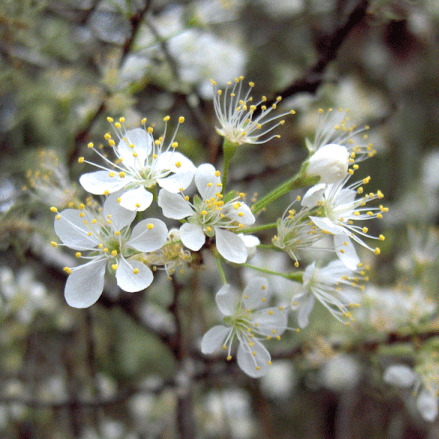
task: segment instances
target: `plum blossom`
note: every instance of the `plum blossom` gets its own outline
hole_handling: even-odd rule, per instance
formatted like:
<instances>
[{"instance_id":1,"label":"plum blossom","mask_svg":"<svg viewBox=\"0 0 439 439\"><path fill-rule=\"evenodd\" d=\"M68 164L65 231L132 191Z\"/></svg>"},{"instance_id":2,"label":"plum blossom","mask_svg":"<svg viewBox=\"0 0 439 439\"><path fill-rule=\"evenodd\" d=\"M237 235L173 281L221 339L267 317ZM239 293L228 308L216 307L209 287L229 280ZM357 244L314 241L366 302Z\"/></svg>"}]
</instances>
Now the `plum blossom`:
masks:
<instances>
[{"instance_id":1,"label":"plum blossom","mask_svg":"<svg viewBox=\"0 0 439 439\"><path fill-rule=\"evenodd\" d=\"M113 125L118 139L117 145L108 132L105 137L116 156L116 162L112 162L95 148L96 153L104 160L105 165L100 165L86 161L82 156L78 162L88 162L102 170L84 174L80 178L80 182L84 189L92 194L105 195L121 190L120 201L121 206L131 211L143 211L151 205L153 198L152 190L157 184L170 192L175 193L186 188L191 184L195 170L194 163L176 150L179 144L175 140L178 126L167 146L165 148L165 140L167 124L170 118L165 116L165 133L155 141L152 135L153 127L145 127L146 119L142 120L144 128L135 128L127 131L123 125L125 118L121 118ZM180 116L178 125L184 122L184 118ZM90 143L88 148L94 148L94 144ZM108 118L109 122L113 122L113 118Z\"/></svg>"},{"instance_id":2,"label":"plum blossom","mask_svg":"<svg viewBox=\"0 0 439 439\"><path fill-rule=\"evenodd\" d=\"M254 82L249 82L249 87L247 91L242 91L244 76L236 77L233 83L229 81L225 90L217 89L215 80L211 81L214 88L214 107L216 115L220 124L216 129L218 133L232 143L239 144L258 144L265 143L274 138L279 138L281 135L275 134L268 136L267 134L273 131L276 127L285 123L282 117L291 114L295 114L294 110L274 116L268 116L271 112L277 109L277 105L283 98L278 96L275 103L268 107L265 104L268 100L264 95L258 102L254 102L250 95L251 91L254 86Z\"/></svg>"},{"instance_id":3,"label":"plum blossom","mask_svg":"<svg viewBox=\"0 0 439 439\"><path fill-rule=\"evenodd\" d=\"M319 267L315 261L304 270L302 286L304 290L292 298L292 310L298 310L298 322L300 327L303 328L307 326L309 322L309 316L314 306L316 298L338 321L352 320L351 312L347 309L359 305L354 305L349 299L344 297L340 291L340 285L344 284L354 286L356 286L360 279L365 277L365 271L363 270L354 276L354 272L346 267L340 260L331 261L326 267Z\"/></svg>"},{"instance_id":4,"label":"plum blossom","mask_svg":"<svg viewBox=\"0 0 439 439\"><path fill-rule=\"evenodd\" d=\"M108 265L111 272L115 274L118 286L123 290L129 292L136 292L146 288L151 284L153 277L152 271L145 264L131 258L140 252L150 252L160 249L165 243L168 231L162 220L151 218L140 221L131 231L130 226L136 215L136 212L125 209L119 205L118 200L119 193L107 197L102 209L95 209L91 206L81 205L79 209L67 209L56 215L54 226L55 232L65 246L78 251L75 256L89 261L84 264L73 268L66 267L65 270L69 275L65 288L65 297L68 304L73 307L80 308L89 307L97 301L103 291L104 283L104 275ZM86 257L81 252L89 252ZM58 246L54 241L51 245ZM57 212L56 207L51 210Z\"/></svg>"},{"instance_id":5,"label":"plum blossom","mask_svg":"<svg viewBox=\"0 0 439 439\"><path fill-rule=\"evenodd\" d=\"M307 146L310 151L318 151L329 145L337 145L341 147L345 147L349 154L349 164L353 164L354 170L358 168L357 163L366 159L374 156L376 152L368 139L368 135L364 133L370 128L368 126L358 127L350 123L349 110L342 108L336 110L329 108L326 112L322 109L319 109L320 117L316 130L315 138L313 142L307 141Z\"/></svg>"},{"instance_id":6,"label":"plum blossom","mask_svg":"<svg viewBox=\"0 0 439 439\"><path fill-rule=\"evenodd\" d=\"M163 189L159 192L158 203L163 211L163 215L169 218L180 220L186 218L187 222L180 227L180 237L183 244L192 251L199 251L206 241L206 236L211 237L215 236L217 249L221 256L231 262L238 263L244 263L248 255L245 242L233 231L254 224L255 218L247 205L240 200L242 194L233 197L229 200L221 194L222 185L219 172L211 164L202 164L197 169L195 175L195 183L201 197L195 196L192 204L188 197L180 193L175 194Z\"/></svg>"},{"instance_id":7,"label":"plum blossom","mask_svg":"<svg viewBox=\"0 0 439 439\"><path fill-rule=\"evenodd\" d=\"M221 349L227 350L227 360L231 359L232 345L236 338L239 344L237 352L237 362L239 367L248 375L254 378L258 378L266 374L271 363L271 355L260 340L275 337L279 339L281 334L287 329L287 311L282 307L264 307L269 297L267 290L267 280L263 278L253 278L246 286L241 296L234 292L229 284L224 285L216 294L216 303L223 317L224 324L212 327L202 338L201 349L204 354L211 354Z\"/></svg>"},{"instance_id":8,"label":"plum blossom","mask_svg":"<svg viewBox=\"0 0 439 439\"><path fill-rule=\"evenodd\" d=\"M320 183L312 187L307 191L302 200L302 205L309 209L316 208L315 215L308 216L314 224L323 231L334 235L334 246L338 256L348 268L355 270L359 262L357 254L351 239L377 254L381 253L378 247L374 249L364 242L362 237L384 240L383 234L376 237L368 234L368 227L356 225L355 222L369 220L376 218L382 218L382 213L387 212L388 208L382 206L376 207L368 207L367 205L370 201L383 198L383 194L379 190L375 193L363 194L364 190L362 186L370 182L370 176L364 179L345 187L350 176L334 184L327 184ZM357 198L357 194L362 196Z\"/></svg>"}]
</instances>

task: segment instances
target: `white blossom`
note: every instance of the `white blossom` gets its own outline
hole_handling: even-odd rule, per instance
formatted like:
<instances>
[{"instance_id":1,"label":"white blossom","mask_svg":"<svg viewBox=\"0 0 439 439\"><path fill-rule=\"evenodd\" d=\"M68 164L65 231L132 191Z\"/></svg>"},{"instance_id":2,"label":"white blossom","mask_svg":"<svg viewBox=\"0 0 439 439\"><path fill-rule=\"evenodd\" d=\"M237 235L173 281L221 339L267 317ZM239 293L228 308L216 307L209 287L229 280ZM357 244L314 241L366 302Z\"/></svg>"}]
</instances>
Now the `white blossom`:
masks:
<instances>
[{"instance_id":1,"label":"white blossom","mask_svg":"<svg viewBox=\"0 0 439 439\"><path fill-rule=\"evenodd\" d=\"M232 143L241 144L258 144L265 143L274 138L280 138L279 134L266 135L273 131L277 126L284 124L283 117L289 114L295 114L294 110L274 116L269 114L276 109L278 104L282 98L278 96L275 103L268 107L266 105L267 99L264 95L258 102L254 102L250 93L255 84L249 81L249 87L247 91L242 90L244 77L239 77L235 78L234 82L228 82L225 91L217 89L215 80L211 80L214 88L214 108L220 127L216 128L218 133Z\"/></svg>"},{"instance_id":2,"label":"white blossom","mask_svg":"<svg viewBox=\"0 0 439 439\"><path fill-rule=\"evenodd\" d=\"M307 326L309 322L309 316L317 299L338 321L349 323L347 320L353 320L351 312L348 308L353 308L358 305L353 303L340 292L342 284L357 286L357 284L360 280L365 275L364 271L357 273L349 269L339 260L331 261L326 267L319 267L315 261L307 267L304 272L302 284L303 290L292 298L292 310L298 310L298 322L300 327L303 328Z\"/></svg>"},{"instance_id":3,"label":"white blossom","mask_svg":"<svg viewBox=\"0 0 439 439\"><path fill-rule=\"evenodd\" d=\"M362 237L384 240L384 236L375 237L368 234L368 227L356 225L354 222L382 218L382 213L389 211L385 206L373 207L366 206L370 201L383 198L383 194L379 190L375 193L364 194L363 185L369 183L370 177L364 179L345 187L350 176L336 183L327 185L320 183L312 187L307 191L302 200L302 205L310 209L316 208L315 215L309 216L313 223L323 231L334 235L334 246L338 256L348 268L355 269L360 262L351 239L377 254L381 253L378 247L373 249L363 241Z\"/></svg>"},{"instance_id":4,"label":"white blossom","mask_svg":"<svg viewBox=\"0 0 439 439\"><path fill-rule=\"evenodd\" d=\"M237 360L239 367L248 375L255 378L265 375L271 362L271 355L260 340L274 337L279 339L281 334L287 329L287 313L283 307L264 307L269 297L267 290L267 280L263 278L254 278L249 282L240 296L233 291L230 285L226 284L216 293L216 303L223 317L224 325L218 325L211 328L204 336L202 340L201 349L204 354L210 354L222 349L226 350L228 361L232 358L231 353L233 341L238 340Z\"/></svg>"},{"instance_id":5,"label":"white blossom","mask_svg":"<svg viewBox=\"0 0 439 439\"><path fill-rule=\"evenodd\" d=\"M105 137L116 156L116 161L113 163L95 148L93 149L105 160L105 165L99 165L86 161L82 156L78 161L90 163L102 170L84 174L80 178L80 182L84 189L92 194L106 195L121 190L120 201L121 206L127 209L135 211L142 211L149 207L153 199L153 195L151 191L157 184L170 192L175 193L186 188L191 184L195 170L193 163L182 154L176 151L178 144L175 140L178 126L166 148L165 143L166 129L169 116L164 118L165 124L165 133L155 141L152 135L153 131L152 127L135 128L127 131L123 125L124 118L120 118L120 122L113 123L118 139L118 145L108 132ZM179 124L183 122L185 118L179 117ZM91 142L88 147L93 148L94 146ZM141 122L146 123L146 118Z\"/></svg>"},{"instance_id":6,"label":"white blossom","mask_svg":"<svg viewBox=\"0 0 439 439\"><path fill-rule=\"evenodd\" d=\"M118 203L118 192L107 198L101 211L81 205L79 209L67 209L56 215L54 227L56 233L64 245L78 251L75 256L88 260L85 264L72 268L66 267L65 270L69 275L65 288L65 297L68 304L77 308L89 307L97 301L103 291L104 281L104 276L107 266L115 274L118 286L123 290L130 292L139 291L149 286L154 278L152 272L144 263L131 258L140 252L151 252L159 249L164 245L168 232L166 226L161 220L152 218L140 221L131 231L130 226L137 213L123 208ZM83 256L82 252L89 252L88 256Z\"/></svg>"},{"instance_id":7,"label":"white blossom","mask_svg":"<svg viewBox=\"0 0 439 439\"><path fill-rule=\"evenodd\" d=\"M254 223L255 219L249 208L244 202L240 201L241 195L235 196L226 202L221 192L222 185L219 172L211 164L202 164L197 169L195 175L195 183L201 198L195 195L193 203L189 202L189 197L182 193L174 194L162 189L159 194L158 203L166 217L179 220L186 218L187 222L180 227L180 239L186 247L194 251L199 251L206 241L206 237L215 237L216 246L221 256L234 263L244 263L248 255L246 247L243 241L234 231Z\"/></svg>"}]
</instances>

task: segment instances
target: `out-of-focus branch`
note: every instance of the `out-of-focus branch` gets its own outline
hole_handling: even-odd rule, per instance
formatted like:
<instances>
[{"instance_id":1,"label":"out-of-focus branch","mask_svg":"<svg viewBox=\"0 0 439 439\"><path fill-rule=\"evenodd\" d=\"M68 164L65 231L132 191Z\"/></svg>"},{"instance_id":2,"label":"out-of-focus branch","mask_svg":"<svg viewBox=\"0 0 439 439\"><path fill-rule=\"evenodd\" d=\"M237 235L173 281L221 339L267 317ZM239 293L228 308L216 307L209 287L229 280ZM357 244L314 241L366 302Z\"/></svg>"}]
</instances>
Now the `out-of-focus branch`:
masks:
<instances>
[{"instance_id":1,"label":"out-of-focus branch","mask_svg":"<svg viewBox=\"0 0 439 439\"><path fill-rule=\"evenodd\" d=\"M324 78L324 74L330 62L336 59L340 48L354 27L364 19L367 13L367 9L369 4L369 0L360 0L349 15L345 22L336 27L333 33L327 37L320 51L320 55L317 61L305 74L302 78L298 79L284 89L275 94L280 95L284 98L290 97L300 92L315 93L323 82ZM266 106L273 104L276 100L272 100Z\"/></svg>"}]
</instances>

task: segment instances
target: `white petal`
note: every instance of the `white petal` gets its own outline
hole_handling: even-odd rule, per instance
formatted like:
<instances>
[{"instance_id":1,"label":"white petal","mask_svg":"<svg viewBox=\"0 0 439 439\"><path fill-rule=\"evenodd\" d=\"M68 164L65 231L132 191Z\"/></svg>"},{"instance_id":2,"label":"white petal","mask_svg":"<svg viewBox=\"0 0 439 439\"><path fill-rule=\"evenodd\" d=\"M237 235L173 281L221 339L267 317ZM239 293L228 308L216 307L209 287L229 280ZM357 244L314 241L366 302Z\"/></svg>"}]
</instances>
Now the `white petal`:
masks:
<instances>
[{"instance_id":1,"label":"white petal","mask_svg":"<svg viewBox=\"0 0 439 439\"><path fill-rule=\"evenodd\" d=\"M242 205L237 209L235 209L232 205L231 208L227 210L226 215L227 216L233 220L243 224L246 225L250 225L254 224L256 220L249 207L244 203L239 203ZM242 216L239 215L242 214Z\"/></svg>"},{"instance_id":2,"label":"white petal","mask_svg":"<svg viewBox=\"0 0 439 439\"><path fill-rule=\"evenodd\" d=\"M106 260L103 259L98 261L93 261L80 266L73 269L73 271L69 276L66 283L64 292L66 301L70 306L77 308L86 308L94 304L99 298L102 293L104 285L104 277L106 264Z\"/></svg>"},{"instance_id":3,"label":"white petal","mask_svg":"<svg viewBox=\"0 0 439 439\"><path fill-rule=\"evenodd\" d=\"M306 171L309 176L320 176L320 183L335 183L341 180L347 175L349 162L349 154L345 146L334 144L328 144L319 148L310 158L308 167Z\"/></svg>"},{"instance_id":4,"label":"white petal","mask_svg":"<svg viewBox=\"0 0 439 439\"><path fill-rule=\"evenodd\" d=\"M342 234L347 235L347 230L341 226L334 224L329 218L325 217L319 217L311 216L309 217L314 223L314 224L322 230L325 230L331 233L335 234L344 235Z\"/></svg>"},{"instance_id":5,"label":"white petal","mask_svg":"<svg viewBox=\"0 0 439 439\"><path fill-rule=\"evenodd\" d=\"M125 139L120 141L117 147L117 150L120 156L123 160L123 164L136 169L143 168L147 158L151 152L153 143L153 137L142 128L136 128L126 132ZM137 157L133 156L134 151L137 155ZM130 145L134 145L134 148L131 148Z\"/></svg>"},{"instance_id":6,"label":"white petal","mask_svg":"<svg viewBox=\"0 0 439 439\"><path fill-rule=\"evenodd\" d=\"M252 339L254 344L250 347L247 340L244 341L239 344L237 355L237 362L240 368L250 377L257 378L261 377L267 373L271 356L267 349L256 339Z\"/></svg>"},{"instance_id":7,"label":"white petal","mask_svg":"<svg viewBox=\"0 0 439 439\"><path fill-rule=\"evenodd\" d=\"M249 281L243 292L243 302L245 309L249 309L252 310L258 308L264 304L265 304L268 296L268 283L267 279L260 277L256 277Z\"/></svg>"},{"instance_id":8,"label":"white petal","mask_svg":"<svg viewBox=\"0 0 439 439\"><path fill-rule=\"evenodd\" d=\"M117 285L123 290L129 292L136 292L146 288L153 282L153 275L150 269L146 265L139 261L128 261L121 257L118 261L118 266L116 273ZM137 274L133 273L136 268L138 270Z\"/></svg>"},{"instance_id":9,"label":"white petal","mask_svg":"<svg viewBox=\"0 0 439 439\"><path fill-rule=\"evenodd\" d=\"M213 198L217 192L221 192L221 187L217 185L220 184L221 180L220 176L216 176L215 173L217 172L215 168L210 164L201 164L197 169L195 176L195 183L198 190L203 199L203 200Z\"/></svg>"},{"instance_id":10,"label":"white petal","mask_svg":"<svg viewBox=\"0 0 439 439\"><path fill-rule=\"evenodd\" d=\"M171 193L166 190L162 189L159 193L158 200L158 205L162 208L163 214L165 217L179 220L191 215L195 212L190 205L183 197L181 194L177 194Z\"/></svg>"},{"instance_id":11,"label":"white petal","mask_svg":"<svg viewBox=\"0 0 439 439\"><path fill-rule=\"evenodd\" d=\"M309 321L309 317L314 305L315 300L314 295L310 295L304 305L299 309L298 316L298 323L300 328L304 328L308 325Z\"/></svg>"},{"instance_id":12,"label":"white petal","mask_svg":"<svg viewBox=\"0 0 439 439\"><path fill-rule=\"evenodd\" d=\"M309 189L308 190L303 197L301 202L302 206L309 208L313 208L313 207L317 206L318 201L321 201L326 188L326 184L320 183L318 184L313 186Z\"/></svg>"},{"instance_id":13,"label":"white petal","mask_svg":"<svg viewBox=\"0 0 439 439\"><path fill-rule=\"evenodd\" d=\"M242 239L247 250L247 259L249 259L256 255L257 246L260 245L260 241L258 237L254 235L248 235L241 233L236 236L239 236L241 240Z\"/></svg>"},{"instance_id":14,"label":"white petal","mask_svg":"<svg viewBox=\"0 0 439 439\"><path fill-rule=\"evenodd\" d=\"M130 225L136 216L136 212L127 209L122 207L117 201L119 197L119 192L110 195L105 201L103 207L104 219L111 218L111 222L113 230L119 230L119 231L125 227Z\"/></svg>"},{"instance_id":15,"label":"white petal","mask_svg":"<svg viewBox=\"0 0 439 439\"><path fill-rule=\"evenodd\" d=\"M355 270L360 262L354 245L350 239L345 235L334 235L334 245L337 255L348 269Z\"/></svg>"},{"instance_id":16,"label":"white petal","mask_svg":"<svg viewBox=\"0 0 439 439\"><path fill-rule=\"evenodd\" d=\"M217 325L208 330L203 337L201 344L201 352L204 354L211 354L221 349L227 336L228 336L232 329L222 325Z\"/></svg>"},{"instance_id":17,"label":"white petal","mask_svg":"<svg viewBox=\"0 0 439 439\"><path fill-rule=\"evenodd\" d=\"M188 223L186 223L181 226L180 231L180 237L182 242L185 246L191 250L196 251L200 250L200 249L204 244L206 238L202 229L199 225Z\"/></svg>"},{"instance_id":18,"label":"white petal","mask_svg":"<svg viewBox=\"0 0 439 439\"><path fill-rule=\"evenodd\" d=\"M131 180L127 177L121 179L116 172L114 177L109 176L110 171L103 171L98 171L81 175L80 180L79 178L80 183L85 190L91 194L100 195L104 194L107 190L110 194L120 189L129 184Z\"/></svg>"},{"instance_id":19,"label":"white petal","mask_svg":"<svg viewBox=\"0 0 439 439\"><path fill-rule=\"evenodd\" d=\"M130 247L143 252L151 252L160 249L165 243L167 238L168 232L167 228L164 222L158 219L150 218L141 221L133 228L130 239L126 244L126 246Z\"/></svg>"},{"instance_id":20,"label":"white petal","mask_svg":"<svg viewBox=\"0 0 439 439\"><path fill-rule=\"evenodd\" d=\"M95 235L97 228L92 223L92 218L89 212L72 209L67 209L60 213L59 219L55 219L54 224L54 228L55 232L64 244L73 249L78 250L84 250L96 247L100 241ZM79 216L82 212L84 216ZM92 236L87 235L91 232ZM87 220L87 224L83 223Z\"/></svg>"},{"instance_id":21,"label":"white petal","mask_svg":"<svg viewBox=\"0 0 439 439\"><path fill-rule=\"evenodd\" d=\"M420 393L417 399L417 407L422 416L424 420L432 422L436 419L438 412L438 403L437 398L432 393L425 389L423 389Z\"/></svg>"},{"instance_id":22,"label":"white petal","mask_svg":"<svg viewBox=\"0 0 439 439\"><path fill-rule=\"evenodd\" d=\"M234 292L229 284L225 284L227 285L222 286L220 290L216 293L215 300L217 305L221 313L225 316L230 316L235 312L238 299L237 295Z\"/></svg>"},{"instance_id":23,"label":"white petal","mask_svg":"<svg viewBox=\"0 0 439 439\"><path fill-rule=\"evenodd\" d=\"M417 375L409 366L402 364L394 364L386 369L383 376L384 381L389 384L394 385L405 388L410 387L414 384L417 377Z\"/></svg>"},{"instance_id":24,"label":"white petal","mask_svg":"<svg viewBox=\"0 0 439 439\"><path fill-rule=\"evenodd\" d=\"M173 193L177 193L183 189L186 189L191 183L193 179L194 175L192 172L178 172L180 173L173 174L167 177L163 178L157 179L157 183L163 188Z\"/></svg>"},{"instance_id":25,"label":"white petal","mask_svg":"<svg viewBox=\"0 0 439 439\"><path fill-rule=\"evenodd\" d=\"M155 163L158 169L170 170L174 173L179 172L192 172L193 175L197 169L193 164L193 162L181 153L174 151L168 151L160 154Z\"/></svg>"},{"instance_id":26,"label":"white petal","mask_svg":"<svg viewBox=\"0 0 439 439\"><path fill-rule=\"evenodd\" d=\"M214 227L216 238L216 246L220 254L228 261L240 264L245 263L247 258L247 251L245 245L240 237L234 233L227 230L224 230L218 227Z\"/></svg>"},{"instance_id":27,"label":"white petal","mask_svg":"<svg viewBox=\"0 0 439 439\"><path fill-rule=\"evenodd\" d=\"M133 211L143 211L147 209L151 204L153 199L153 195L142 186L140 186L135 189L129 190L121 195L120 200L120 205L124 208Z\"/></svg>"},{"instance_id":28,"label":"white petal","mask_svg":"<svg viewBox=\"0 0 439 439\"><path fill-rule=\"evenodd\" d=\"M280 335L286 330L287 326L288 317L287 313L284 309L280 310L279 307L272 307L258 311L253 321L253 322L258 324L257 331L266 336L275 336Z\"/></svg>"}]
</instances>

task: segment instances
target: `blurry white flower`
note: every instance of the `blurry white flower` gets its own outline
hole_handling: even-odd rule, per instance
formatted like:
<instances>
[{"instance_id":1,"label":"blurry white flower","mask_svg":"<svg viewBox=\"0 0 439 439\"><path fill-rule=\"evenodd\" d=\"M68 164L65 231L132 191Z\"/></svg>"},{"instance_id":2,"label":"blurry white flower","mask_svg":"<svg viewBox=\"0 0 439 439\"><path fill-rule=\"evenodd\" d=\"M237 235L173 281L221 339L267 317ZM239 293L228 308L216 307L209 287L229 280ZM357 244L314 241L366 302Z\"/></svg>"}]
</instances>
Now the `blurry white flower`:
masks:
<instances>
[{"instance_id":1,"label":"blurry white flower","mask_svg":"<svg viewBox=\"0 0 439 439\"><path fill-rule=\"evenodd\" d=\"M308 166L306 171L308 176L316 176L320 177L319 183L335 183L345 178L348 172L349 156L347 149L343 146L335 144L328 144L318 149L310 158Z\"/></svg>"},{"instance_id":2,"label":"blurry white flower","mask_svg":"<svg viewBox=\"0 0 439 439\"><path fill-rule=\"evenodd\" d=\"M264 104L268 100L264 95L258 102L254 102L253 98L250 94L255 83L249 81L249 88L245 91L242 90L244 76L236 77L232 87L232 82L228 82L225 91L217 89L216 81L212 80L214 91L214 106L216 115L220 125L217 129L218 134L226 138L229 142L237 144L258 144L265 143L274 138L280 138L279 134L266 135L273 131L278 125L283 125L285 121L281 118L289 114L295 114L294 110L276 115L277 116L270 116L271 112L277 109L277 105L282 99L279 95L276 99L277 102L268 107Z\"/></svg>"},{"instance_id":3,"label":"blurry white flower","mask_svg":"<svg viewBox=\"0 0 439 439\"><path fill-rule=\"evenodd\" d=\"M408 388L413 386L417 395L416 405L420 413L424 420L431 422L435 420L438 414L438 395L439 391L438 372L438 365L434 363L429 364L424 364L419 367L416 372L408 366L403 364L395 364L388 367L385 371L383 376L384 382L404 388Z\"/></svg>"},{"instance_id":4,"label":"blurry white flower","mask_svg":"<svg viewBox=\"0 0 439 439\"><path fill-rule=\"evenodd\" d=\"M92 194L106 195L121 190L120 201L121 206L127 209L135 211L142 211L149 207L153 199L153 194L149 191L157 185L174 193L178 192L188 187L192 181L195 170L193 163L182 154L176 151L178 144L175 140L178 126L167 146L165 147L166 126L170 116L164 117L165 129L163 136L154 141L152 134L152 127L137 128L127 131L123 125L125 119L120 117L119 122L114 123L114 127L119 140L117 145L108 132L105 137L115 153L117 160L113 163L96 149L93 150L104 160L106 165L100 165L86 161L82 156L79 160L80 163L86 162L104 170L83 174L80 178L80 182L84 189ZM179 124L184 122L184 118L180 117ZM89 143L89 148L93 148L93 144ZM146 124L146 118L141 122ZM112 122L111 118L107 119Z\"/></svg>"},{"instance_id":5,"label":"blurry white flower","mask_svg":"<svg viewBox=\"0 0 439 439\"><path fill-rule=\"evenodd\" d=\"M187 222L180 227L180 239L186 247L196 252L204 245L206 238L215 236L218 252L226 259L235 263L244 263L247 258L247 250L243 240L232 231L255 223L255 218L246 204L239 201L239 195L226 202L221 192L222 185L219 172L211 164L202 164L197 169L195 175L195 183L201 197L195 196L193 203L189 202L189 197L182 194L174 194L164 190L159 191L158 204L162 208L164 216L174 219L180 219L187 218Z\"/></svg>"},{"instance_id":6,"label":"blurry white flower","mask_svg":"<svg viewBox=\"0 0 439 439\"><path fill-rule=\"evenodd\" d=\"M50 308L51 301L47 295L47 290L43 284L35 280L33 272L27 268L23 268L14 273L10 267L4 266L0 268L0 301L1 313L4 315L12 315L19 321L23 323L30 323L36 313L40 310Z\"/></svg>"},{"instance_id":7,"label":"blurry white flower","mask_svg":"<svg viewBox=\"0 0 439 439\"><path fill-rule=\"evenodd\" d=\"M34 198L48 206L55 206L60 209L68 207L74 207L77 203L77 195L78 189L77 184L70 181L67 167L63 163L59 161L58 155L52 150L39 150L37 157L37 165L35 169L29 169L26 174L28 184L23 189L29 191L30 195Z\"/></svg>"},{"instance_id":8,"label":"blurry white flower","mask_svg":"<svg viewBox=\"0 0 439 439\"><path fill-rule=\"evenodd\" d=\"M131 232L130 226L137 213L119 206L117 193L108 197L104 203L102 213L82 205L79 210L73 209L68 209L56 215L54 227L57 235L66 246L78 251L76 256L90 261L73 269L66 267L65 271L70 275L65 286L65 297L68 304L77 308L89 307L97 301L103 291L105 270L108 264L115 273L118 286L125 291L132 292L139 291L149 286L153 279L152 271L142 262L131 258L139 252L149 252L157 250L165 244L168 231L166 226L161 220L150 218L139 222ZM90 252L88 256L82 256L82 251Z\"/></svg>"},{"instance_id":9,"label":"blurry white flower","mask_svg":"<svg viewBox=\"0 0 439 439\"><path fill-rule=\"evenodd\" d=\"M272 366L268 369L267 374L262 377L261 384L262 389L267 396L274 399L286 399L290 398L294 389L297 379L295 375L292 362L288 360L278 360L273 362Z\"/></svg>"},{"instance_id":10,"label":"blurry white flower","mask_svg":"<svg viewBox=\"0 0 439 439\"><path fill-rule=\"evenodd\" d=\"M183 83L198 87L197 88L202 98L207 99L212 97L212 90L210 78L215 77L218 83L222 86L226 84L230 77L239 76L245 69L245 65L247 60L246 53L235 43L231 43L211 33L198 29L189 29L175 36L168 40L168 50L175 60L178 67L179 78Z\"/></svg>"},{"instance_id":11,"label":"blurry white flower","mask_svg":"<svg viewBox=\"0 0 439 439\"><path fill-rule=\"evenodd\" d=\"M325 386L334 391L342 391L354 387L357 383L360 377L360 366L356 360L352 356L340 354L328 360L322 367L320 371L320 378Z\"/></svg>"},{"instance_id":12,"label":"blurry white flower","mask_svg":"<svg viewBox=\"0 0 439 439\"><path fill-rule=\"evenodd\" d=\"M231 351L234 340L238 341L237 361L240 368L251 377L257 378L266 374L271 361L271 355L261 342L261 340L273 337L279 337L287 329L287 314L283 307L276 307L262 308L269 297L267 290L267 281L263 278L255 278L247 284L240 298L228 284L223 286L216 295L216 303L223 317L224 325L217 325L210 329L204 336L202 340L201 349L204 354L210 354L222 349L227 351L227 359L231 359Z\"/></svg>"}]
</instances>

